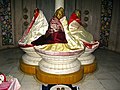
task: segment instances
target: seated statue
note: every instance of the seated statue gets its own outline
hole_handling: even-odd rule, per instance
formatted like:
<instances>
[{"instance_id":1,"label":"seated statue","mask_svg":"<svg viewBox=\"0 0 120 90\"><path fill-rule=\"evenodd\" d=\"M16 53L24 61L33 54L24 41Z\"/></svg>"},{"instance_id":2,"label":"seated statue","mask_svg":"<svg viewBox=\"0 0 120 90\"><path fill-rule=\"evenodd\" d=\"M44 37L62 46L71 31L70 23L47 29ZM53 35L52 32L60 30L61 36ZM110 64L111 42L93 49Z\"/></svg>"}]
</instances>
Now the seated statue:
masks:
<instances>
[{"instance_id":1,"label":"seated statue","mask_svg":"<svg viewBox=\"0 0 120 90\"><path fill-rule=\"evenodd\" d=\"M69 30L73 37L83 42L85 46L89 47L90 49L91 47L91 46L94 42L94 40L92 34L85 30L81 22L80 13L80 11L79 10L75 10L71 15L69 21Z\"/></svg>"},{"instance_id":2,"label":"seated statue","mask_svg":"<svg viewBox=\"0 0 120 90\"><path fill-rule=\"evenodd\" d=\"M22 37L18 42L19 46L22 47L31 47L34 45L32 44L31 43L31 42L37 39L41 36L45 34L48 28L48 23L42 11L37 8L36 8L34 12L34 16L29 26L25 32L24 33Z\"/></svg>"},{"instance_id":3,"label":"seated statue","mask_svg":"<svg viewBox=\"0 0 120 90\"><path fill-rule=\"evenodd\" d=\"M31 43L34 45L42 45L42 49L46 50L59 51L68 51L78 49L83 48L83 44L81 44L82 42L77 40L71 36L71 35L68 29L68 22L65 15L64 14L64 10L61 6L59 9L57 9L53 17L50 21L48 31L47 29L46 34L40 37L36 40Z\"/></svg>"},{"instance_id":4,"label":"seated statue","mask_svg":"<svg viewBox=\"0 0 120 90\"><path fill-rule=\"evenodd\" d=\"M64 12L63 8L59 8L55 13L53 17L50 21L48 30L47 30L45 35L43 35L36 40L32 42L32 44L37 45L51 44L56 43L67 43L65 36L65 35L62 24L61 25L60 19L64 16Z\"/></svg>"}]
</instances>

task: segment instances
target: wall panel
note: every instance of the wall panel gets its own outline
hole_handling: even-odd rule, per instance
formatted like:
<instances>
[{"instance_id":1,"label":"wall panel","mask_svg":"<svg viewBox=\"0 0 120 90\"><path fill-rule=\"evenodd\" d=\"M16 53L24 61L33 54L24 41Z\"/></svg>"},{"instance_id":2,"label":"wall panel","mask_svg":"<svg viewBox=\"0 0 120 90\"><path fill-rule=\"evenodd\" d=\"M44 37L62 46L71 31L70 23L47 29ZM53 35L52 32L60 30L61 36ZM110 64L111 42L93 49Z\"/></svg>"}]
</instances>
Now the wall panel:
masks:
<instances>
[{"instance_id":1,"label":"wall panel","mask_svg":"<svg viewBox=\"0 0 120 90\"><path fill-rule=\"evenodd\" d=\"M94 0L76 0L76 8L81 10L81 17L83 25L86 25L87 23L86 30L91 33L94 37L95 40L99 40L100 36L99 38L99 34L100 30L99 32L100 28L100 7L101 5L100 4L101 0L96 0L98 1ZM88 21L85 21L85 18L88 18ZM86 11L90 12L87 14L85 14Z\"/></svg>"},{"instance_id":2,"label":"wall panel","mask_svg":"<svg viewBox=\"0 0 120 90\"><path fill-rule=\"evenodd\" d=\"M113 0L113 8L112 17L111 28L109 40L109 44L108 49L115 51L120 52L120 0Z\"/></svg>"},{"instance_id":3,"label":"wall panel","mask_svg":"<svg viewBox=\"0 0 120 90\"><path fill-rule=\"evenodd\" d=\"M68 0L70 1L66 0L64 1L65 3L65 14L67 17L68 20L70 16L75 9L75 0Z\"/></svg>"},{"instance_id":4,"label":"wall panel","mask_svg":"<svg viewBox=\"0 0 120 90\"><path fill-rule=\"evenodd\" d=\"M36 5L39 9L43 11L44 14L48 21L50 21L50 20L54 14L55 9L54 11L55 3L54 1L56 0L37 0L37 4L36 2L37 5Z\"/></svg>"},{"instance_id":5,"label":"wall panel","mask_svg":"<svg viewBox=\"0 0 120 90\"><path fill-rule=\"evenodd\" d=\"M0 0L0 48L4 48L13 47L14 45L14 31L12 25L12 16L11 12L12 12L11 4L11 0Z\"/></svg>"}]
</instances>

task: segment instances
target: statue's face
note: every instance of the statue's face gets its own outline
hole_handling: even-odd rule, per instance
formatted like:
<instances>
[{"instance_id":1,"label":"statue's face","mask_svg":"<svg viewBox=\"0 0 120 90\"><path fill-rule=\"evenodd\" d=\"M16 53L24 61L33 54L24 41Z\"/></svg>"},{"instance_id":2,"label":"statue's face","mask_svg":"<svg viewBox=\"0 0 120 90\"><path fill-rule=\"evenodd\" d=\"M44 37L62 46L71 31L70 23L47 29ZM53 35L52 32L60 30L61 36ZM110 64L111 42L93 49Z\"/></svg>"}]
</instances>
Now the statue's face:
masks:
<instances>
[{"instance_id":1,"label":"statue's face","mask_svg":"<svg viewBox=\"0 0 120 90\"><path fill-rule=\"evenodd\" d=\"M39 12L39 9L37 7L34 11L34 15L35 14Z\"/></svg>"},{"instance_id":2,"label":"statue's face","mask_svg":"<svg viewBox=\"0 0 120 90\"><path fill-rule=\"evenodd\" d=\"M79 19L80 17L80 11L79 10L75 11L75 12Z\"/></svg>"},{"instance_id":3,"label":"statue's face","mask_svg":"<svg viewBox=\"0 0 120 90\"><path fill-rule=\"evenodd\" d=\"M61 6L61 8L59 8L56 12L55 16L59 19L61 19L64 15L64 10Z\"/></svg>"}]
</instances>

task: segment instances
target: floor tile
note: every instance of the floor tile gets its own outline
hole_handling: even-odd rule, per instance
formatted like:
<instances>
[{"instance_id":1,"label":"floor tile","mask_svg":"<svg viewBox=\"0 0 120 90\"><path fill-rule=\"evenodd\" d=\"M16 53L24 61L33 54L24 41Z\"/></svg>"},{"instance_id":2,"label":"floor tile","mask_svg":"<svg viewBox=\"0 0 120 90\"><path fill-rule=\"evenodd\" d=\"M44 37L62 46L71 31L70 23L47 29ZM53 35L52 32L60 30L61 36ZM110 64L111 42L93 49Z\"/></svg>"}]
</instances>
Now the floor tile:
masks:
<instances>
[{"instance_id":1,"label":"floor tile","mask_svg":"<svg viewBox=\"0 0 120 90\"><path fill-rule=\"evenodd\" d=\"M106 90L120 90L120 82L119 82L116 80L99 80L103 86L103 88L104 86Z\"/></svg>"},{"instance_id":2,"label":"floor tile","mask_svg":"<svg viewBox=\"0 0 120 90\"><path fill-rule=\"evenodd\" d=\"M97 49L93 54L95 55L97 62L97 69L94 73L85 75L83 79L79 82L76 84L80 86L80 90L120 90L120 54L109 50L101 49ZM20 48L12 48L14 49L9 49L1 50L0 53L0 72L5 73L3 74L14 76L12 77L18 78L19 81L21 85L22 86L20 90L39 90L40 86L40 82L38 82L35 78L35 77L26 74L20 71L19 66L19 61L24 53Z\"/></svg>"}]
</instances>

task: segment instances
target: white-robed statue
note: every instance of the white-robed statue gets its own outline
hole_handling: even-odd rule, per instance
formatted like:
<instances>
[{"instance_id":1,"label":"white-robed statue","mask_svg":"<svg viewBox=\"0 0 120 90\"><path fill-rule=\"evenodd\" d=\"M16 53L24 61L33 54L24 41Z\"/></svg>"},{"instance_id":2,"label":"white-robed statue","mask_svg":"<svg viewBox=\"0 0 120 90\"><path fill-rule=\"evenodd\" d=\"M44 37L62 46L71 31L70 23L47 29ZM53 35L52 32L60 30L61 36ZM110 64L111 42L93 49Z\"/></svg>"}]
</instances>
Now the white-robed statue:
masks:
<instances>
[{"instance_id":1,"label":"white-robed statue","mask_svg":"<svg viewBox=\"0 0 120 90\"><path fill-rule=\"evenodd\" d=\"M93 72L96 68L95 60L95 56L91 54L99 45L99 42L94 40L93 35L84 29L83 25L82 25L80 16L80 12L79 10L75 10L71 15L69 21L69 32L71 33L72 37L73 37L77 40L82 41L84 45L86 48L85 47L85 52L78 58L81 62L82 65L86 66L84 69L84 73L88 73Z\"/></svg>"},{"instance_id":2,"label":"white-robed statue","mask_svg":"<svg viewBox=\"0 0 120 90\"><path fill-rule=\"evenodd\" d=\"M59 9L57 9L53 17L50 21L50 24L48 30L47 30L45 35L43 35L36 40L31 43L34 45L42 45L41 49L55 51L68 51L82 49L84 48L83 43L83 42L73 37L70 31L69 30L68 26L68 22L65 15L64 14L64 10L61 6Z\"/></svg>"},{"instance_id":3,"label":"white-robed statue","mask_svg":"<svg viewBox=\"0 0 120 90\"><path fill-rule=\"evenodd\" d=\"M68 26L68 22L65 15L64 14L64 9L61 7L57 9L54 15L50 21L48 30L47 30L45 35L43 35L36 40L32 42L36 51L40 56L41 54L42 59L39 64L39 68L37 70L37 75L36 75L38 79L42 82L52 84L62 84L60 83L68 84L72 84L77 82L82 79L83 75L83 68L82 68L79 60L77 60L77 57L81 55L83 53L84 49L84 47L82 41L79 41L72 37L73 36L69 33Z\"/></svg>"},{"instance_id":4,"label":"white-robed statue","mask_svg":"<svg viewBox=\"0 0 120 90\"><path fill-rule=\"evenodd\" d=\"M21 47L25 47L34 46L30 43L33 41L37 39L41 36L45 34L48 29L48 23L42 11L38 9L36 9L34 13L34 16L28 28L24 33L22 37L18 42Z\"/></svg>"},{"instance_id":5,"label":"white-robed statue","mask_svg":"<svg viewBox=\"0 0 120 90\"><path fill-rule=\"evenodd\" d=\"M35 74L35 67L38 66L39 61L41 60L41 56L40 56L36 53L34 49L34 45L30 43L33 41L37 39L41 36L45 34L48 28L48 23L42 11L36 8L34 12L34 16L29 26L25 32L24 33L22 37L18 42L19 45L21 49L25 52L26 52L22 57L22 59L20 65L21 70L26 73L31 74Z\"/></svg>"}]
</instances>

